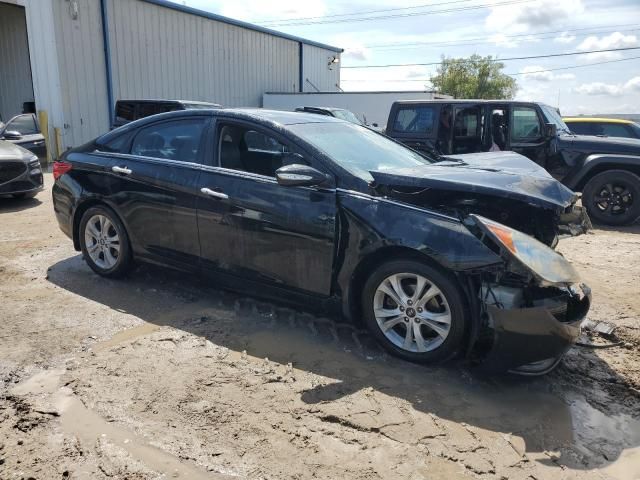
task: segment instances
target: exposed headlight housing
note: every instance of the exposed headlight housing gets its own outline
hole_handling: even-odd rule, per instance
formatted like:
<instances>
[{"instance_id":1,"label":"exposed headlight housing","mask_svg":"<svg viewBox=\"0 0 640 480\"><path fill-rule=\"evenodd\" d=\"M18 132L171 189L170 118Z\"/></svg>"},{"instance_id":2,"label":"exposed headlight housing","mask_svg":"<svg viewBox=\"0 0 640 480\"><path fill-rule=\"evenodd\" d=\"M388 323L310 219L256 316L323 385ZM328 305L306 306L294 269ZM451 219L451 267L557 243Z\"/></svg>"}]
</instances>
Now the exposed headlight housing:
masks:
<instances>
[{"instance_id":1,"label":"exposed headlight housing","mask_svg":"<svg viewBox=\"0 0 640 480\"><path fill-rule=\"evenodd\" d=\"M542 286L551 285L570 285L579 282L579 275L571 264L562 256L544 244L530 236L499 223L478 215L469 215L480 229L484 233L500 248L507 263L516 263L517 270L525 269L533 274Z\"/></svg>"}]
</instances>

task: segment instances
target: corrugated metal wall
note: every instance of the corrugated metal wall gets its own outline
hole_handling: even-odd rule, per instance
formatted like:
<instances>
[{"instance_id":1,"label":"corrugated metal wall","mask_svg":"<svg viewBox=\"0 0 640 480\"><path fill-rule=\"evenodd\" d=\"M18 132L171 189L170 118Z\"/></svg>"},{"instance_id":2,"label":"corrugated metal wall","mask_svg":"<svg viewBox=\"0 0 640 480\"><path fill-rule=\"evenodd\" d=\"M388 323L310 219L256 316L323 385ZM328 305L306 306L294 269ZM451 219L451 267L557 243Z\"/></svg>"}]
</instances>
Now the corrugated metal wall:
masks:
<instances>
[{"instance_id":1,"label":"corrugated metal wall","mask_svg":"<svg viewBox=\"0 0 640 480\"><path fill-rule=\"evenodd\" d=\"M260 106L263 92L268 91L296 91L298 87L298 43L293 41L136 0L108 0L109 26L115 99L134 98L172 98L210 101L229 106Z\"/></svg>"},{"instance_id":2,"label":"corrugated metal wall","mask_svg":"<svg viewBox=\"0 0 640 480\"><path fill-rule=\"evenodd\" d=\"M114 100L128 98L171 98L211 101L228 106L261 106L263 93L267 91L298 92L300 74L299 63L300 43L295 39L288 39L140 0L106 0ZM28 6L27 20L34 30L28 35L37 50L31 54L31 61L37 63L34 80L40 108L49 111L50 126L62 129L62 148L77 146L109 130L110 109L107 97L107 81L100 0L9 0ZM305 44L304 75L323 89L334 90L339 78L339 67L332 71L327 68L328 58L335 52ZM29 55L18 55L27 67ZM8 30L0 27L0 35Z\"/></svg>"},{"instance_id":3,"label":"corrugated metal wall","mask_svg":"<svg viewBox=\"0 0 640 480\"><path fill-rule=\"evenodd\" d=\"M34 101L25 12L25 8L0 2L0 116L5 122L13 116L22 112L22 102Z\"/></svg>"},{"instance_id":4,"label":"corrugated metal wall","mask_svg":"<svg viewBox=\"0 0 640 480\"><path fill-rule=\"evenodd\" d=\"M76 19L72 10L73 2L62 0L55 0L54 8L55 35L56 39L62 97L62 106L64 114L64 123L62 127L63 142L66 147L77 146L107 131L109 127L109 115L107 99L106 79L99 0L75 0L78 7Z\"/></svg>"},{"instance_id":5,"label":"corrugated metal wall","mask_svg":"<svg viewBox=\"0 0 640 480\"><path fill-rule=\"evenodd\" d=\"M325 92L330 92L337 91L340 80L340 71L339 64L335 64L329 69L329 59L335 56L339 57L338 53L320 48L312 45L303 44L303 77L304 79L303 92L314 92L319 90ZM318 90L312 86L309 82L313 83ZM277 90L266 90L272 92Z\"/></svg>"}]
</instances>

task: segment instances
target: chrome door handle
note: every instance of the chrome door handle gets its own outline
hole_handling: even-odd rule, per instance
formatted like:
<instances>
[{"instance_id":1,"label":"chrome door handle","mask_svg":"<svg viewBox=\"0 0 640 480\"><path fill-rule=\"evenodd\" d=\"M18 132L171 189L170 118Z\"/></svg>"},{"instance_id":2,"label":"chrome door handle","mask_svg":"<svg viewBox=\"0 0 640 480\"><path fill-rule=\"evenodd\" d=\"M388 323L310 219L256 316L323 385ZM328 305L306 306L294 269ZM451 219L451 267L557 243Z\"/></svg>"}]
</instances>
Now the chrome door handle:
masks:
<instances>
[{"instance_id":1,"label":"chrome door handle","mask_svg":"<svg viewBox=\"0 0 640 480\"><path fill-rule=\"evenodd\" d=\"M220 199L226 200L230 197L229 196L221 192L215 191L211 189L204 187L200 189L201 193L205 194L205 195Z\"/></svg>"},{"instance_id":2,"label":"chrome door handle","mask_svg":"<svg viewBox=\"0 0 640 480\"><path fill-rule=\"evenodd\" d=\"M113 172L122 174L129 175L133 172L129 169L125 167L113 166L112 169Z\"/></svg>"}]
</instances>

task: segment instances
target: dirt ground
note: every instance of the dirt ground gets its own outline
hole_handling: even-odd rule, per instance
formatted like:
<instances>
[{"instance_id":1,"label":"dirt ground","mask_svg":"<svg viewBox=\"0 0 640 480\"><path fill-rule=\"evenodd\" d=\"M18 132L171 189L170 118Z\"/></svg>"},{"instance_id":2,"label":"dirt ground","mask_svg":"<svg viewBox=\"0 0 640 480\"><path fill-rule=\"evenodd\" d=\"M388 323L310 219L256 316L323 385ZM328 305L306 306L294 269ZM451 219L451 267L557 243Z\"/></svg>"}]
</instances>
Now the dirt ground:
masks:
<instances>
[{"instance_id":1,"label":"dirt ground","mask_svg":"<svg viewBox=\"0 0 640 480\"><path fill-rule=\"evenodd\" d=\"M614 322L618 327L613 338L586 337L582 340L611 348L574 347L558 370L542 378L486 378L460 360L446 367L420 367L386 356L365 332L344 323L219 290L199 279L153 267L140 267L126 280L110 281L94 275L58 228L52 211L49 174L46 189L33 200L0 200L0 479L225 479L230 478L263 479L460 479L640 479L640 227L596 230L594 234L560 241L560 250L576 265L595 294L590 319Z\"/></svg>"}]
</instances>

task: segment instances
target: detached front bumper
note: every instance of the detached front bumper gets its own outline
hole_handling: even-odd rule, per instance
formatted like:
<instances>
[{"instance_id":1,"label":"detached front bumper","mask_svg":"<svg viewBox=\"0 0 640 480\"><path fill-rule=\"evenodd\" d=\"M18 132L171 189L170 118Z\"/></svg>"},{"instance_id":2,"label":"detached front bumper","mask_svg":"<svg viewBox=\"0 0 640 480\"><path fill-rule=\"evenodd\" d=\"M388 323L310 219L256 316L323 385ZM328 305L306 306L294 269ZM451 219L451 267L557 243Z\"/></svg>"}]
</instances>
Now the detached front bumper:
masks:
<instances>
[{"instance_id":1,"label":"detached front bumper","mask_svg":"<svg viewBox=\"0 0 640 480\"><path fill-rule=\"evenodd\" d=\"M560 361L565 353L576 341L580 334L581 325L587 314L591 301L591 291L586 285L581 284L563 288L555 287L522 289L500 286L483 286L483 292L493 299L493 304L487 303L486 308L487 327L489 331L490 345L481 364L483 370L495 372L510 372L525 375L542 375L552 370ZM523 303L530 306L522 308L512 308Z\"/></svg>"}]
</instances>

